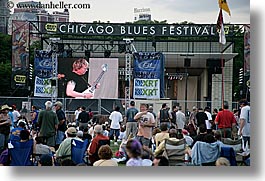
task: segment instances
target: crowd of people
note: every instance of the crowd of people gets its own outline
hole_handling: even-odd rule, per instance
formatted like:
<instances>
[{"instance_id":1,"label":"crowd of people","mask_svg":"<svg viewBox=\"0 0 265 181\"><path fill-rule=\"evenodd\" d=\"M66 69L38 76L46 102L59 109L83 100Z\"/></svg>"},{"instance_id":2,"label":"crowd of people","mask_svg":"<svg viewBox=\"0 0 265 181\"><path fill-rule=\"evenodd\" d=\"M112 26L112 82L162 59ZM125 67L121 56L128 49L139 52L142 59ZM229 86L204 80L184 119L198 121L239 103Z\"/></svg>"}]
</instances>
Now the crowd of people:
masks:
<instances>
[{"instance_id":1,"label":"crowd of people","mask_svg":"<svg viewBox=\"0 0 265 181\"><path fill-rule=\"evenodd\" d=\"M32 106L31 117L29 121L17 111L15 106L2 105L0 117L0 165L9 165L10 161L10 156L7 151L12 149L12 142L26 142L34 139L33 154L39 155L37 166L72 166L76 165L97 166L117 166L121 164L128 166L167 166L187 164L197 164L204 165L195 160L200 157L200 161L206 158L200 156L201 152L209 152L210 148L202 147L199 143L203 142L212 146L217 145L221 148L223 138L234 140L243 139L243 148L250 147L250 107L246 100L239 101L240 109L233 112L230 111L227 102L224 102L223 107L218 110L214 109L212 114L209 107L201 108L193 107L193 111L189 115L185 115L179 106L173 106L171 111L166 103L164 103L158 113L154 112L152 107L145 104L141 104L138 111L133 100L123 116L119 106L115 106L113 110L106 121L102 123L96 117L91 110L83 106L78 107L75 112L75 117L74 121L67 120L63 107L62 102L58 101L54 104L50 101L45 102L45 110L38 110L36 106ZM88 140L89 144L85 152L84 163L78 164L72 160L71 145L72 140L83 141ZM222 157L216 153L209 153L208 156L212 154L211 164L218 166L223 165L230 166L228 158ZM184 145L180 152L175 152L167 149L168 145L180 149L182 144ZM117 152L111 149L111 144L119 148Z\"/></svg>"}]
</instances>

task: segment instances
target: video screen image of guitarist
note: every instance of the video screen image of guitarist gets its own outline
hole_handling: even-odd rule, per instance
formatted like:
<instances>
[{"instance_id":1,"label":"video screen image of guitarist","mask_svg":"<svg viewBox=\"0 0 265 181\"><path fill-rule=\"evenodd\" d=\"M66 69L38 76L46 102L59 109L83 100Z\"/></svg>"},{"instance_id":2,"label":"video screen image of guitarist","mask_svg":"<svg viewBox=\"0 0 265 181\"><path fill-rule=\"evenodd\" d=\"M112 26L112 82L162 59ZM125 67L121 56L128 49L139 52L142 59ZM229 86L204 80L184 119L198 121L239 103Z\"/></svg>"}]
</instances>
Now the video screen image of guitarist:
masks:
<instances>
[{"instance_id":1,"label":"video screen image of guitarist","mask_svg":"<svg viewBox=\"0 0 265 181\"><path fill-rule=\"evenodd\" d=\"M76 59L70 58L59 61L59 72L58 76L59 82L59 95L64 96L64 94L68 97L76 98L81 99L90 99L94 97L95 90L100 88L100 81L104 75L104 74L107 70L108 66L107 64L103 64L101 67L101 73L99 73L98 77L92 84L88 83L88 73L89 64L87 60L83 58ZM60 63L62 64L63 62L63 67ZM71 62L71 66L69 65ZM69 67L71 67L70 71Z\"/></svg>"}]
</instances>

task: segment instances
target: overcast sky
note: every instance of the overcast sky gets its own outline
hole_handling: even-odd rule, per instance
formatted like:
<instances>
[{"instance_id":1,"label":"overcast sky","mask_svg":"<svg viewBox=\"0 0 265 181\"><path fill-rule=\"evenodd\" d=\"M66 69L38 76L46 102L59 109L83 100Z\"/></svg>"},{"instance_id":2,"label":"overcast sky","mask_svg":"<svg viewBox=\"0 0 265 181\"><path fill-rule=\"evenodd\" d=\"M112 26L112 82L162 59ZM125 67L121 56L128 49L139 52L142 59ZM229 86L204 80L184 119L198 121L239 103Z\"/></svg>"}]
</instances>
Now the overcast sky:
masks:
<instances>
[{"instance_id":1,"label":"overcast sky","mask_svg":"<svg viewBox=\"0 0 265 181\"><path fill-rule=\"evenodd\" d=\"M152 20L156 20L160 21L167 20L168 23L182 22L185 21L197 23L204 23L215 24L218 14L219 9L218 4L218 0L159 0L161 1L153 0L77 0L63 0L65 4L66 3L89 3L91 7L85 10L80 10L70 9L70 21L83 22L90 22L99 20L103 22L107 22L108 21L117 23L132 22L134 18L134 8L150 8L151 10ZM227 0L231 13L231 17L224 12L224 23L237 23L241 24L250 23L250 4L249 0ZM49 3L51 0L42 0L41 3ZM61 0L53 0L52 3L59 3ZM13 0L14 3L21 2L21 0ZM58 9L58 11L63 11L62 9Z\"/></svg>"}]
</instances>

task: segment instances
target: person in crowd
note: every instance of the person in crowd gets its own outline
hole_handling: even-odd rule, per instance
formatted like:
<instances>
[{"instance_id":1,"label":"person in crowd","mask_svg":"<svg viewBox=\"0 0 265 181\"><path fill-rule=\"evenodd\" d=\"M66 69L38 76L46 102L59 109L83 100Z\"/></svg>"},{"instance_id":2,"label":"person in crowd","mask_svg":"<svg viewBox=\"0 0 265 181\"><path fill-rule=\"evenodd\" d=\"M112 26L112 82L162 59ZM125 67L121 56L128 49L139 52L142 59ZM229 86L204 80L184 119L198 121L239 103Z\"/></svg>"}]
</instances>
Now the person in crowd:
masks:
<instances>
[{"instance_id":1,"label":"person in crowd","mask_svg":"<svg viewBox=\"0 0 265 181\"><path fill-rule=\"evenodd\" d=\"M204 138L207 134L207 130L205 125L203 124L201 124L199 128L199 134L198 135L194 137L193 142L191 147L193 147L196 142L199 141L203 141Z\"/></svg>"},{"instance_id":2,"label":"person in crowd","mask_svg":"<svg viewBox=\"0 0 265 181\"><path fill-rule=\"evenodd\" d=\"M109 144L109 137L103 135L103 130L102 125L95 125L94 129L94 133L95 135L90 144L88 148L87 152L89 156L89 160L92 166L95 161L99 160L98 153L99 148L103 145L100 145L100 141L104 142L108 142Z\"/></svg>"},{"instance_id":3,"label":"person in crowd","mask_svg":"<svg viewBox=\"0 0 265 181\"><path fill-rule=\"evenodd\" d=\"M179 133L182 133L182 128L183 130L186 122L186 118L184 113L182 112L180 107L176 107L177 110L176 115L176 127L178 128L176 128Z\"/></svg>"},{"instance_id":4,"label":"person in crowd","mask_svg":"<svg viewBox=\"0 0 265 181\"><path fill-rule=\"evenodd\" d=\"M83 140L77 137L77 129L73 127L71 127L67 129L66 134L67 132L67 137L60 145L57 151L56 152L56 159L60 158L60 162L62 162L62 161L67 159L71 159L71 143L72 139L80 141L84 142L83 141Z\"/></svg>"},{"instance_id":5,"label":"person in crowd","mask_svg":"<svg viewBox=\"0 0 265 181\"><path fill-rule=\"evenodd\" d=\"M167 125L169 129L171 125L172 116L170 112L167 104L165 102L164 104L163 102L162 107L158 113L157 116L157 122L158 122L157 126L160 126L160 124L164 123L168 124Z\"/></svg>"},{"instance_id":6,"label":"person in crowd","mask_svg":"<svg viewBox=\"0 0 265 181\"><path fill-rule=\"evenodd\" d=\"M207 114L206 114L202 108L198 108L198 112L196 113L197 127L201 127L199 126L203 125L207 128L206 124L206 120L208 120Z\"/></svg>"},{"instance_id":7,"label":"person in crowd","mask_svg":"<svg viewBox=\"0 0 265 181\"><path fill-rule=\"evenodd\" d=\"M204 111L206 114L208 119L206 121L206 126L207 132L208 134L212 134L212 124L213 126L212 116L210 112L210 107L206 106L204 110Z\"/></svg>"},{"instance_id":8,"label":"person in crowd","mask_svg":"<svg viewBox=\"0 0 265 181\"><path fill-rule=\"evenodd\" d=\"M183 129L182 132L184 138L185 138L187 145L191 147L194 140L193 139L189 134L189 132L187 130Z\"/></svg>"},{"instance_id":9,"label":"person in crowd","mask_svg":"<svg viewBox=\"0 0 265 181\"><path fill-rule=\"evenodd\" d=\"M33 149L33 153L38 154L49 154L51 155L52 153L52 149L54 148L51 148L47 145L45 145L42 137L37 136L36 138L35 136L35 140Z\"/></svg>"},{"instance_id":10,"label":"person in crowd","mask_svg":"<svg viewBox=\"0 0 265 181\"><path fill-rule=\"evenodd\" d=\"M90 107L88 110L89 120L93 119L94 114L91 109Z\"/></svg>"},{"instance_id":11,"label":"person in crowd","mask_svg":"<svg viewBox=\"0 0 265 181\"><path fill-rule=\"evenodd\" d=\"M125 113L126 128L125 135L125 139L127 140L129 135L132 134L135 139L137 132L137 120L134 119L134 116L139 112L135 107L135 102L133 101L131 101L130 104L129 110L128 108Z\"/></svg>"},{"instance_id":12,"label":"person in crowd","mask_svg":"<svg viewBox=\"0 0 265 181\"><path fill-rule=\"evenodd\" d=\"M13 111L12 111L14 123L16 126L18 119L21 115L17 109L16 105L12 105L11 108L12 106Z\"/></svg>"},{"instance_id":13,"label":"person in crowd","mask_svg":"<svg viewBox=\"0 0 265 181\"><path fill-rule=\"evenodd\" d=\"M37 123L39 111L35 105L32 106L31 120L32 124L32 128L34 131L38 131L37 128Z\"/></svg>"},{"instance_id":14,"label":"person in crowd","mask_svg":"<svg viewBox=\"0 0 265 181\"><path fill-rule=\"evenodd\" d=\"M155 112L153 110L153 106L149 106L148 108L148 112L152 113L156 121L156 117L157 117Z\"/></svg>"},{"instance_id":15,"label":"person in crowd","mask_svg":"<svg viewBox=\"0 0 265 181\"><path fill-rule=\"evenodd\" d=\"M108 130L108 125L104 124L102 126L103 130L103 133L102 133L104 136L108 136L109 138L109 130L108 132L109 128ZM115 143L115 145L116 145L116 144Z\"/></svg>"},{"instance_id":16,"label":"person in crowd","mask_svg":"<svg viewBox=\"0 0 265 181\"><path fill-rule=\"evenodd\" d=\"M169 166L169 160L164 156L158 155L160 156L156 156L153 161L153 166Z\"/></svg>"},{"instance_id":17,"label":"person in crowd","mask_svg":"<svg viewBox=\"0 0 265 181\"><path fill-rule=\"evenodd\" d=\"M238 109L234 109L233 112L234 116L236 120L237 127L239 128L240 123L239 110Z\"/></svg>"},{"instance_id":18,"label":"person in crowd","mask_svg":"<svg viewBox=\"0 0 265 181\"><path fill-rule=\"evenodd\" d=\"M233 125L234 126L236 126L236 122L235 118L233 114L230 110L228 110L229 107L227 102L224 102L223 106L223 110L218 112L218 113L215 120L215 124L219 125L218 126L218 129L221 131L223 139L224 138L231 138L232 134L231 134Z\"/></svg>"},{"instance_id":19,"label":"person in crowd","mask_svg":"<svg viewBox=\"0 0 265 181\"><path fill-rule=\"evenodd\" d=\"M112 160L113 154L113 153L109 145L104 145L100 147L98 151L98 155L100 159L101 160L99 160L95 162L94 162L93 166L118 166L118 163L116 161Z\"/></svg>"},{"instance_id":20,"label":"person in crowd","mask_svg":"<svg viewBox=\"0 0 265 181\"><path fill-rule=\"evenodd\" d=\"M126 162L126 166L142 166L142 160L141 156L143 151L141 143L136 139L131 139L127 141L126 146L126 152L129 158L130 159Z\"/></svg>"},{"instance_id":21,"label":"person in crowd","mask_svg":"<svg viewBox=\"0 0 265 181\"><path fill-rule=\"evenodd\" d=\"M81 108L82 107L78 106L74 113L75 118L75 122L78 127L79 125L78 119L79 113L83 112L81 110Z\"/></svg>"},{"instance_id":22,"label":"person in crowd","mask_svg":"<svg viewBox=\"0 0 265 181\"><path fill-rule=\"evenodd\" d=\"M15 122L14 119L12 106L11 108L8 112L8 114L11 120L10 130L11 130L15 127L17 126L13 123Z\"/></svg>"},{"instance_id":23,"label":"person in crowd","mask_svg":"<svg viewBox=\"0 0 265 181\"><path fill-rule=\"evenodd\" d=\"M216 130L215 132L214 130L214 137L217 143L218 142L220 145L220 146L224 146L223 142L222 141L222 135L220 130Z\"/></svg>"},{"instance_id":24,"label":"person in crowd","mask_svg":"<svg viewBox=\"0 0 265 181\"><path fill-rule=\"evenodd\" d=\"M169 137L168 139L172 141L177 142L181 139L183 138L182 132L180 135L176 129L173 128L169 130ZM156 149L154 154L155 156L155 157L162 154L165 149L165 140L163 140ZM190 149L188 145L187 146L185 152L186 154L190 155L191 153L190 154ZM179 135L180 137L177 136Z\"/></svg>"},{"instance_id":25,"label":"person in crowd","mask_svg":"<svg viewBox=\"0 0 265 181\"><path fill-rule=\"evenodd\" d=\"M20 139L20 133L21 131L26 129L26 125L25 121L21 121L18 123L18 127L12 129L11 132L10 136L10 140L15 141L20 141L21 137Z\"/></svg>"},{"instance_id":26,"label":"person in crowd","mask_svg":"<svg viewBox=\"0 0 265 181\"><path fill-rule=\"evenodd\" d=\"M163 123L160 125L160 128L161 132L156 134L155 136L156 148L157 148L162 141L169 138L169 136L167 124Z\"/></svg>"},{"instance_id":27,"label":"person in crowd","mask_svg":"<svg viewBox=\"0 0 265 181\"><path fill-rule=\"evenodd\" d=\"M83 130L82 131L86 128L88 127L89 117L88 113L86 112L86 108L87 107L83 106L81 108L81 113L79 113L78 120L79 126L79 130Z\"/></svg>"},{"instance_id":28,"label":"person in crowd","mask_svg":"<svg viewBox=\"0 0 265 181\"><path fill-rule=\"evenodd\" d=\"M190 114L188 123L186 128L190 134L191 137L193 137L197 135L197 122L196 115L198 111L196 106L193 106L192 111Z\"/></svg>"},{"instance_id":29,"label":"person in crowd","mask_svg":"<svg viewBox=\"0 0 265 181\"><path fill-rule=\"evenodd\" d=\"M171 114L172 118L171 123L171 127L177 128L176 119L176 113L178 112L178 108L175 104L172 108Z\"/></svg>"},{"instance_id":30,"label":"person in crowd","mask_svg":"<svg viewBox=\"0 0 265 181\"><path fill-rule=\"evenodd\" d=\"M12 123L10 116L8 114L9 110L12 109L12 108L7 105L3 105L2 107L1 105L0 116L0 154L6 147L7 149L7 145L10 132L10 127Z\"/></svg>"},{"instance_id":31,"label":"person in crowd","mask_svg":"<svg viewBox=\"0 0 265 181\"><path fill-rule=\"evenodd\" d=\"M125 139L125 132L126 128L124 124L123 126L121 126L120 130L120 134L118 140L122 141L123 140Z\"/></svg>"},{"instance_id":32,"label":"person in crowd","mask_svg":"<svg viewBox=\"0 0 265 181\"><path fill-rule=\"evenodd\" d=\"M65 138L65 131L67 130L67 126L65 113L62 109L63 105L62 102L58 101L54 104L57 116L59 122L56 136L56 147L55 149L57 150L59 146Z\"/></svg>"},{"instance_id":33,"label":"person in crowd","mask_svg":"<svg viewBox=\"0 0 265 181\"><path fill-rule=\"evenodd\" d=\"M123 119L122 114L118 111L120 111L120 107L118 106L116 106L114 110L110 115L109 118L111 121L110 127L109 138L112 139L113 137L114 136L114 145L118 145L117 140L120 134L120 124L122 123ZM115 137L114 135L115 134Z\"/></svg>"},{"instance_id":34,"label":"person in crowd","mask_svg":"<svg viewBox=\"0 0 265 181\"><path fill-rule=\"evenodd\" d=\"M143 146L143 150L150 154L151 157L153 154L149 147L150 147L151 140L152 136L152 130L155 125L155 120L153 114L152 114L146 110L148 110L147 104L144 104L144 103L140 105L140 112L137 113L134 118L136 120L138 120L139 127L138 128L137 138L139 141Z\"/></svg>"},{"instance_id":35,"label":"person in crowd","mask_svg":"<svg viewBox=\"0 0 265 181\"><path fill-rule=\"evenodd\" d=\"M223 157L219 157L216 161L216 166L230 166L230 162L227 158Z\"/></svg>"},{"instance_id":36,"label":"person in crowd","mask_svg":"<svg viewBox=\"0 0 265 181\"><path fill-rule=\"evenodd\" d=\"M40 160L39 161L38 166L54 166L54 163L52 155L48 154L44 154L40 156Z\"/></svg>"},{"instance_id":37,"label":"person in crowd","mask_svg":"<svg viewBox=\"0 0 265 181\"><path fill-rule=\"evenodd\" d=\"M156 127L155 127L152 132L151 145L151 147L153 153L156 148L156 139L155 138L158 133L161 133L161 129Z\"/></svg>"},{"instance_id":38,"label":"person in crowd","mask_svg":"<svg viewBox=\"0 0 265 181\"><path fill-rule=\"evenodd\" d=\"M90 143L90 141L92 138L92 137L88 132L88 128L85 128L83 131L83 140L88 139L89 141Z\"/></svg>"},{"instance_id":39,"label":"person in crowd","mask_svg":"<svg viewBox=\"0 0 265 181\"><path fill-rule=\"evenodd\" d=\"M239 104L241 108L240 118L240 122L239 135L243 137L244 144L243 147L245 149L247 142L249 146L250 144L250 137L251 133L250 128L251 119L250 112L250 106L248 105L248 101L245 99L243 99L239 101Z\"/></svg>"},{"instance_id":40,"label":"person in crowd","mask_svg":"<svg viewBox=\"0 0 265 181\"><path fill-rule=\"evenodd\" d=\"M218 126L217 128L217 125L215 125L215 120L218 113L218 111L216 107L213 111L212 116L212 130L217 130Z\"/></svg>"},{"instance_id":41,"label":"person in crowd","mask_svg":"<svg viewBox=\"0 0 265 181\"><path fill-rule=\"evenodd\" d=\"M21 138L20 142L27 142L30 138L30 132L27 130L21 130L20 134L20 138Z\"/></svg>"},{"instance_id":42,"label":"person in crowd","mask_svg":"<svg viewBox=\"0 0 265 181\"><path fill-rule=\"evenodd\" d=\"M59 122L57 117L56 113L52 111L52 107L53 105L51 101L46 101L45 104L46 109L39 112L38 121L38 125L40 128L39 136L41 136L45 139L44 142L47 145L51 147L55 147L56 143L56 134L58 127Z\"/></svg>"},{"instance_id":43,"label":"person in crowd","mask_svg":"<svg viewBox=\"0 0 265 181\"><path fill-rule=\"evenodd\" d=\"M83 140L83 131L80 130L78 131L76 136L81 139Z\"/></svg>"}]
</instances>

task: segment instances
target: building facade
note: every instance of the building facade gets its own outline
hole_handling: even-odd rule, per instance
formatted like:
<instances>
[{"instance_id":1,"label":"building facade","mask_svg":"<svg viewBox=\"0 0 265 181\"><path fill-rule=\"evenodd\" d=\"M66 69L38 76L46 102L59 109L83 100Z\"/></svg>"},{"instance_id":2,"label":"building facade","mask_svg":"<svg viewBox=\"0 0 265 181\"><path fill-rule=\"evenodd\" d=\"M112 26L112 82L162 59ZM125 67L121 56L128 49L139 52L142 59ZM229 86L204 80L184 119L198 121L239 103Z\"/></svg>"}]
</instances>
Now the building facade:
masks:
<instances>
[{"instance_id":1,"label":"building facade","mask_svg":"<svg viewBox=\"0 0 265 181\"><path fill-rule=\"evenodd\" d=\"M1 0L0 3L0 33L2 33L7 34L8 20L10 15L10 11L7 6L8 0Z\"/></svg>"}]
</instances>

